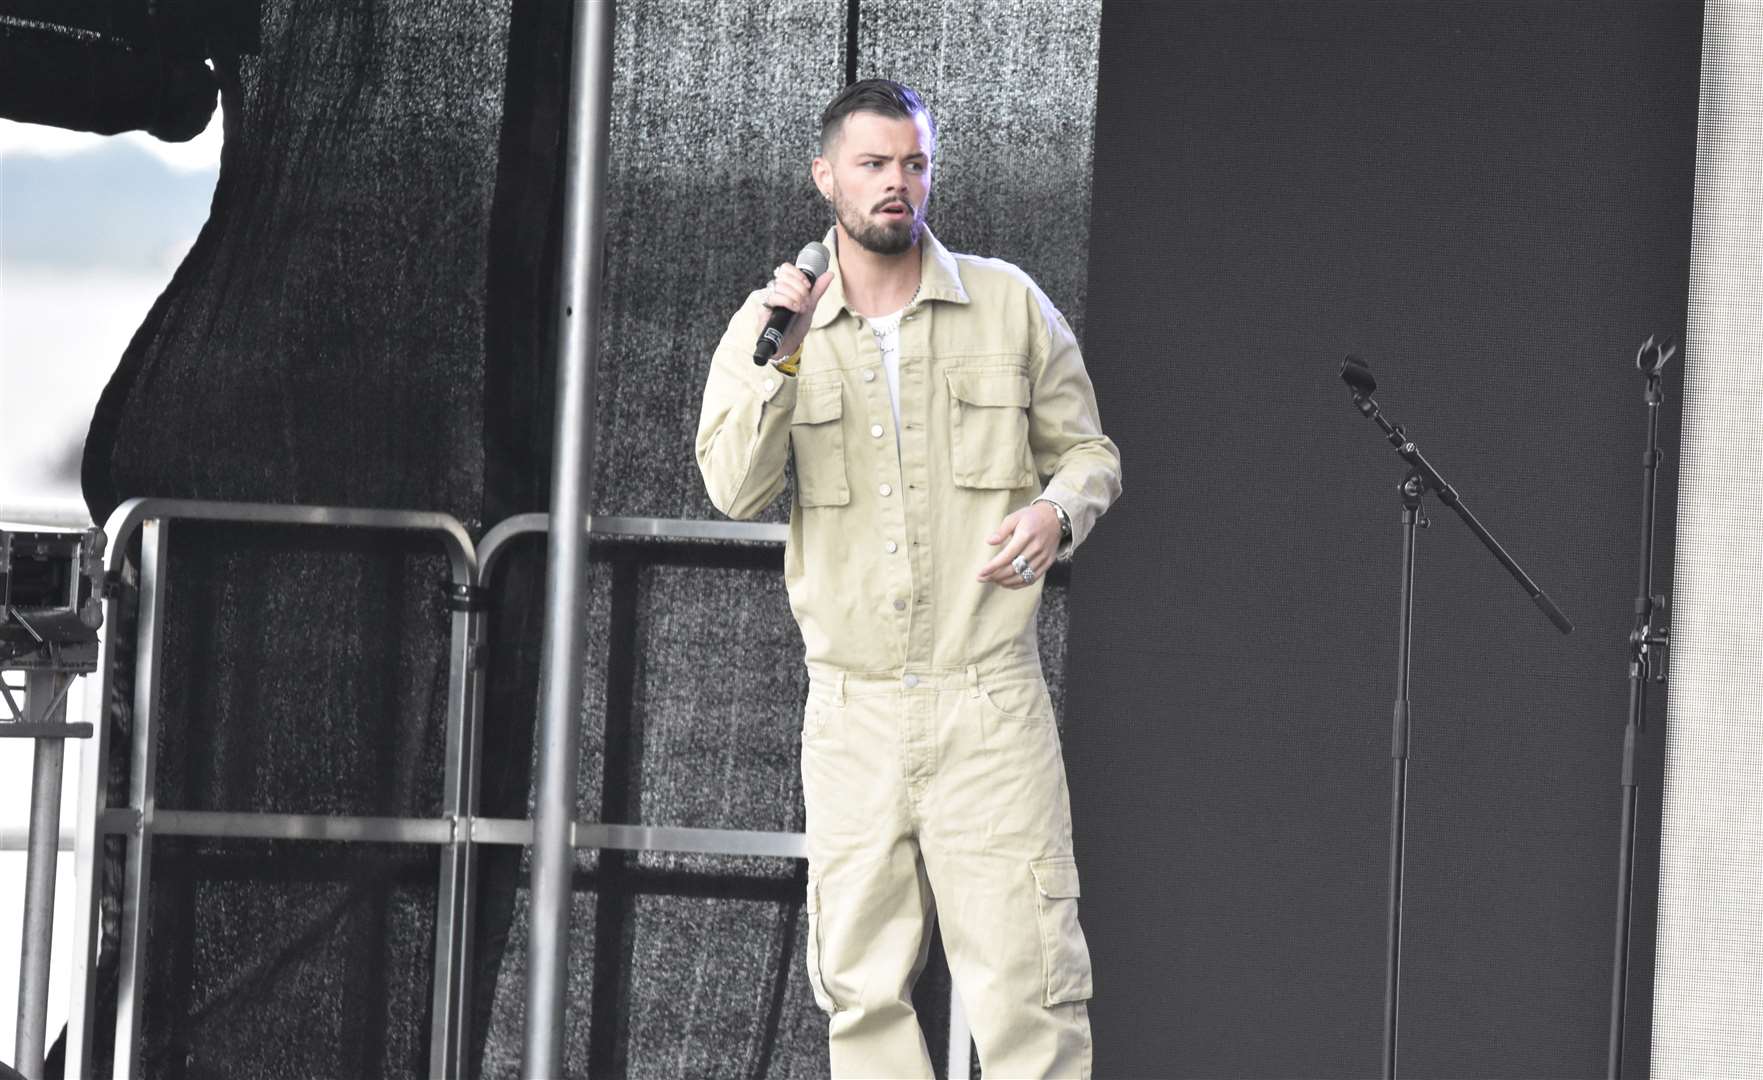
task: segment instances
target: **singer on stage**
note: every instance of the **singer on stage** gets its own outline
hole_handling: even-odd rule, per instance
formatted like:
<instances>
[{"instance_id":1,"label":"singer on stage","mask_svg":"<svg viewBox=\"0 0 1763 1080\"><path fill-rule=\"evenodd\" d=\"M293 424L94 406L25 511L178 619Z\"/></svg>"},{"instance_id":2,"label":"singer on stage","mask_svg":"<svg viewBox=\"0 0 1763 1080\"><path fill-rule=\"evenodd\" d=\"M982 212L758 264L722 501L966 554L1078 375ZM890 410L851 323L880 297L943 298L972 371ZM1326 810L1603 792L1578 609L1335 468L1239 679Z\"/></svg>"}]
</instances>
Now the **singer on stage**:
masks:
<instances>
[{"instance_id":1,"label":"singer on stage","mask_svg":"<svg viewBox=\"0 0 1763 1080\"><path fill-rule=\"evenodd\" d=\"M950 967L989 1077L1089 1077L1091 964L1078 917L1079 882L1061 749L1038 655L1036 618L1042 579L1056 557L1068 557L1121 492L1119 451L1101 430L1094 393L1071 329L1043 292L1013 264L947 251L926 227L937 126L919 95L897 82L869 79L849 86L824 109L812 178L832 210L831 265L813 281L788 263L733 316L711 362L696 440L697 459L712 502L732 518L754 517L784 489L788 462L795 476L785 567L790 603L803 635L810 686L801 737L809 864L807 970L818 1005L830 1014L830 1066L835 1077L929 1077L934 1074L909 994L925 961L931 918L939 918ZM800 313L773 346L754 344L776 308Z\"/></svg>"}]
</instances>

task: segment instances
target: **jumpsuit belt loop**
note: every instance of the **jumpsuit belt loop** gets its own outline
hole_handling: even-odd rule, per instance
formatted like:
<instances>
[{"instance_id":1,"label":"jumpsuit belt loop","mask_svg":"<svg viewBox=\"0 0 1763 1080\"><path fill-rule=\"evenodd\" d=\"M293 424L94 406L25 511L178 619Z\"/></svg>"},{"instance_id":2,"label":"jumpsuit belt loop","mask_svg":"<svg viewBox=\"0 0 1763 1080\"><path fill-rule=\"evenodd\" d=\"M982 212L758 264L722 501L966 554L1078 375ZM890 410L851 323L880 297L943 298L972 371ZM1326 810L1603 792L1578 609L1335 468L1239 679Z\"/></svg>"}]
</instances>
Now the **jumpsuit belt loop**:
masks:
<instances>
[{"instance_id":1,"label":"jumpsuit belt loop","mask_svg":"<svg viewBox=\"0 0 1763 1080\"><path fill-rule=\"evenodd\" d=\"M980 697L980 689L977 665L969 664L966 668L966 683L969 697L976 699Z\"/></svg>"},{"instance_id":2,"label":"jumpsuit belt loop","mask_svg":"<svg viewBox=\"0 0 1763 1080\"><path fill-rule=\"evenodd\" d=\"M846 704L846 685L847 673L840 671L835 679L833 688L835 704L842 707Z\"/></svg>"}]
</instances>

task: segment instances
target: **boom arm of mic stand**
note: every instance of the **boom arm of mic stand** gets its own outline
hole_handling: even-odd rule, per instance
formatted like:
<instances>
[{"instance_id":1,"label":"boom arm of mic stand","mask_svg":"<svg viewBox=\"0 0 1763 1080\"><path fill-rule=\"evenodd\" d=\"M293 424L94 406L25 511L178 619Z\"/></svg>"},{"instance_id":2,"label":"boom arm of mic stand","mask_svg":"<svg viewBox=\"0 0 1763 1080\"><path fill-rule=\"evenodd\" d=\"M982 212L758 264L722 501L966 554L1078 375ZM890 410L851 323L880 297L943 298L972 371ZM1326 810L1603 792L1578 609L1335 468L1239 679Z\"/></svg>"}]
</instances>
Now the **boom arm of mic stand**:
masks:
<instances>
[{"instance_id":1,"label":"boom arm of mic stand","mask_svg":"<svg viewBox=\"0 0 1763 1080\"><path fill-rule=\"evenodd\" d=\"M1355 395L1355 401L1361 412L1378 424L1402 458L1408 462L1425 487L1437 493L1441 502L1452 509L1523 588L1554 626L1563 634L1572 633L1573 623L1508 553L1463 503L1458 493L1426 459L1400 426L1392 425L1386 420L1369 394Z\"/></svg>"}]
</instances>

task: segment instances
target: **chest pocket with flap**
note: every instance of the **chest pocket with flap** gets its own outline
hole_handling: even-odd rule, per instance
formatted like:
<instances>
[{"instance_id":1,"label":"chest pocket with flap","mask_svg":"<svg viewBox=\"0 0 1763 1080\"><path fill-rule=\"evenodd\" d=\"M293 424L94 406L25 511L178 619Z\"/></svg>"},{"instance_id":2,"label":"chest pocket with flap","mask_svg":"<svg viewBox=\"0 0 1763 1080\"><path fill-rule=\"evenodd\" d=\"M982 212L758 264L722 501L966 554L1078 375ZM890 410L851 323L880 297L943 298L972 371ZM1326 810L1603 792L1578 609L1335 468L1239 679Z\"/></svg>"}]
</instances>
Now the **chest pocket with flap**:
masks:
<instances>
[{"instance_id":1,"label":"chest pocket with flap","mask_svg":"<svg viewBox=\"0 0 1763 1080\"><path fill-rule=\"evenodd\" d=\"M1028 441L1028 408L1031 400L1028 376L1018 368L954 369L947 372L950 400L950 434L953 480L959 486L974 488L1015 489L1030 485L1034 479L1032 456Z\"/></svg>"},{"instance_id":2,"label":"chest pocket with flap","mask_svg":"<svg viewBox=\"0 0 1763 1080\"><path fill-rule=\"evenodd\" d=\"M790 429L798 501L804 507L847 505L850 500L842 433L842 383L837 378L800 385Z\"/></svg>"}]
</instances>

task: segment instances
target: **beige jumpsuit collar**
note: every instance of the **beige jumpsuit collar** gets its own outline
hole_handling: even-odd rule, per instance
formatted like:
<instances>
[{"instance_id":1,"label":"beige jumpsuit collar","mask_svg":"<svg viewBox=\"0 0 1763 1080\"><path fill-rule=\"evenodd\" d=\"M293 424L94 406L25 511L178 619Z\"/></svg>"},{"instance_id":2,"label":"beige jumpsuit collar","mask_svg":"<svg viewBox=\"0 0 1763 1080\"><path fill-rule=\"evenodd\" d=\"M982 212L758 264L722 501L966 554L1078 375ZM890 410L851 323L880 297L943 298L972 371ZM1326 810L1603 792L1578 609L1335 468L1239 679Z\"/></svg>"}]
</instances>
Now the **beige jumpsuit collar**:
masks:
<instances>
[{"instance_id":1,"label":"beige jumpsuit collar","mask_svg":"<svg viewBox=\"0 0 1763 1080\"><path fill-rule=\"evenodd\" d=\"M921 282L919 297L921 301L942 301L966 305L970 299L962 284L955 259L926 226L920 236ZM837 256L837 229L831 227L822 241L835 254L830 271L833 279L817 308L810 323L811 329L822 329L844 314L858 315L847 305Z\"/></svg>"}]
</instances>

